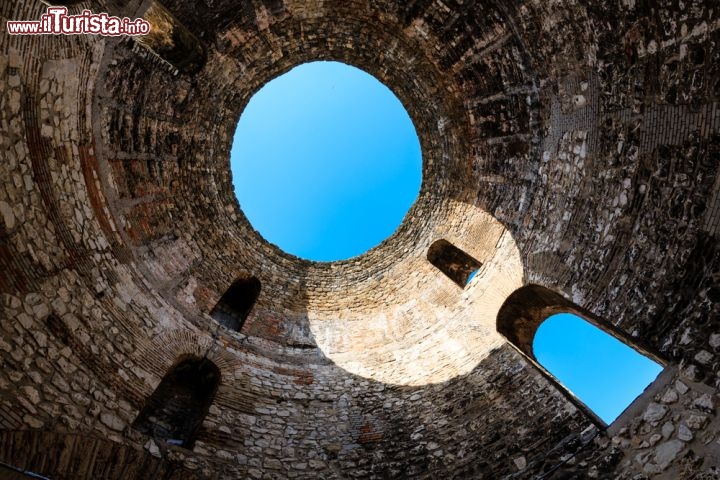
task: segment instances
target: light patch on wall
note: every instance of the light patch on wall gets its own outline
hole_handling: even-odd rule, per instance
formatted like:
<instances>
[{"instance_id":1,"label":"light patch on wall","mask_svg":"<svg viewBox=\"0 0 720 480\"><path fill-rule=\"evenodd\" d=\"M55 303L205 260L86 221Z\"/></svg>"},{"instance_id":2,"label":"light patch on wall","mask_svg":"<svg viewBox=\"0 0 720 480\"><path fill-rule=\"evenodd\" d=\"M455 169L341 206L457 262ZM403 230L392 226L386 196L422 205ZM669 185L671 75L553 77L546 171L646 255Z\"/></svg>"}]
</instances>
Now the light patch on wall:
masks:
<instances>
[{"instance_id":1,"label":"light patch on wall","mask_svg":"<svg viewBox=\"0 0 720 480\"><path fill-rule=\"evenodd\" d=\"M462 202L452 202L447 205L449 217L463 221L441 223L434 232L437 238L446 238L467 248L467 253L482 263L481 271L473 280L471 287L461 290L422 255L430 245L421 246L414 261L405 262L386 272L382 280L373 285L374 294L383 301L340 309L314 309L308 313L312 334L322 353L340 367L353 374L386 384L416 386L441 383L472 372L484 358L504 343L496 328L496 321L499 310L509 295L523 285L523 267L520 253L511 234L487 212ZM347 290L333 291L333 297L354 297L351 284ZM483 231L484 235L469 242L468 232ZM412 279L398 288L397 278Z\"/></svg>"}]
</instances>

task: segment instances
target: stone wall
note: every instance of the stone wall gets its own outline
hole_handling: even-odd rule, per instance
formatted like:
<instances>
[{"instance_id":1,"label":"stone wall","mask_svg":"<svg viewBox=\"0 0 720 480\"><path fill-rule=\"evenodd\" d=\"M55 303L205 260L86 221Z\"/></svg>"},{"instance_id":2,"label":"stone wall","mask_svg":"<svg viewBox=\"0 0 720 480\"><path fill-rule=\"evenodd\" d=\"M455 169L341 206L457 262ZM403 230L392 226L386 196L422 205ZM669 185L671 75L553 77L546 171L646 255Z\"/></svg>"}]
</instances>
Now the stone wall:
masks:
<instances>
[{"instance_id":1,"label":"stone wall","mask_svg":"<svg viewBox=\"0 0 720 480\"><path fill-rule=\"evenodd\" d=\"M57 478L141 478L146 470L126 466L135 457L169 478L630 478L702 479L719 477L720 443L717 409L720 370L719 283L720 159L720 20L714 2L619 0L613 2L453 0L376 1L282 0L167 0L161 4L206 52L203 68L184 71L132 39L91 36L0 36L0 249L0 462ZM390 87L406 107L416 127L423 152L423 184L418 200L394 235L361 257L327 264L296 259L264 241L246 220L233 193L228 159L233 133L244 105L263 84L296 65L321 58L342 61L363 68ZM514 290L529 283L545 286L652 349L669 364L664 378L608 430L570 400L496 331L497 310ZM131 427L142 406L177 360L187 355L210 359L221 372L220 386L192 451L149 438ZM240 333L222 327L208 315L234 280L249 273L261 281L261 292ZM443 238L483 265L464 290L426 260L429 246ZM70 8L138 17L152 2L88 0ZM29 1L0 3L0 21L39 18L46 6ZM111 451L94 465L77 466L86 449Z\"/></svg>"}]
</instances>

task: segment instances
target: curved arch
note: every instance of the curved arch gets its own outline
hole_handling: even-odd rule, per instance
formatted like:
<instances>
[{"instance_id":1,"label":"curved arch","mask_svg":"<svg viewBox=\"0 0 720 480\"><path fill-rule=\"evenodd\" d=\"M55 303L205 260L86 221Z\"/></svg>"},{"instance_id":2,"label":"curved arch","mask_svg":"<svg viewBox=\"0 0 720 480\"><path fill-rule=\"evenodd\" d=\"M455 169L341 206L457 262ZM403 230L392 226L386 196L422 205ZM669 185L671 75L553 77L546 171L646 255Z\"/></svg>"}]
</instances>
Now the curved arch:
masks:
<instances>
[{"instance_id":1,"label":"curved arch","mask_svg":"<svg viewBox=\"0 0 720 480\"><path fill-rule=\"evenodd\" d=\"M533 345L536 334L541 325L549 318L560 313L569 313L585 321L618 340L623 344L664 367L668 363L647 346L606 321L599 318L558 293L539 285L530 284L515 290L504 302L497 315L497 330L512 345L532 362L556 387L562 393L573 403L583 411L599 426L603 427L607 424L580 399L557 379L554 374L546 369L536 357Z\"/></svg>"},{"instance_id":2,"label":"curved arch","mask_svg":"<svg viewBox=\"0 0 720 480\"><path fill-rule=\"evenodd\" d=\"M254 276L244 276L235 280L230 286L210 312L210 316L218 322L231 330L240 331L243 325L259 296L261 289L261 282Z\"/></svg>"},{"instance_id":3,"label":"curved arch","mask_svg":"<svg viewBox=\"0 0 720 480\"><path fill-rule=\"evenodd\" d=\"M206 358L219 368L221 376L220 381L221 385L232 380L236 371L243 368L243 361L224 348L218 348L217 345L224 345L226 340L223 336L223 332L216 338L186 329L177 329L164 332L136 351L133 360L139 368L145 371L144 378L143 391L149 395L153 386L157 385L156 379L161 377L177 363L178 359L185 358Z\"/></svg>"},{"instance_id":4,"label":"curved arch","mask_svg":"<svg viewBox=\"0 0 720 480\"><path fill-rule=\"evenodd\" d=\"M434 242L429 248L427 254L427 259L431 263L461 288L465 287L476 271L482 267L482 263L477 260L446 240L441 239Z\"/></svg>"},{"instance_id":5,"label":"curved arch","mask_svg":"<svg viewBox=\"0 0 720 480\"><path fill-rule=\"evenodd\" d=\"M2 430L0 434L0 479L15 478L24 479L41 477L31 477L19 472L29 472L55 479L94 480L98 479L113 480L147 479L199 480L202 476L186 468L180 461L166 457L157 458L138 445L122 444L90 434L73 433L57 431L37 430Z\"/></svg>"},{"instance_id":6,"label":"curved arch","mask_svg":"<svg viewBox=\"0 0 720 480\"><path fill-rule=\"evenodd\" d=\"M513 345L528 357L535 359L532 346L534 337L540 325L551 315L565 311L577 311L574 304L557 293L544 287L531 284L522 287L514 291L504 302L497 315L497 330L502 335Z\"/></svg>"},{"instance_id":7,"label":"curved arch","mask_svg":"<svg viewBox=\"0 0 720 480\"><path fill-rule=\"evenodd\" d=\"M535 360L532 343L539 326L549 317L555 314L565 312L574 314L580 317L646 356L659 363L666 364L667 360L652 348L639 339L632 337L622 330L600 318L554 291L542 286L534 284L528 284L514 291L504 302L497 315L497 331L526 356Z\"/></svg>"},{"instance_id":8,"label":"curved arch","mask_svg":"<svg viewBox=\"0 0 720 480\"><path fill-rule=\"evenodd\" d=\"M187 448L192 448L198 431L213 401L220 382L220 370L214 363L205 358L187 356L180 358L164 377L154 392L146 401L145 405L132 425L136 430L160 440Z\"/></svg>"}]
</instances>

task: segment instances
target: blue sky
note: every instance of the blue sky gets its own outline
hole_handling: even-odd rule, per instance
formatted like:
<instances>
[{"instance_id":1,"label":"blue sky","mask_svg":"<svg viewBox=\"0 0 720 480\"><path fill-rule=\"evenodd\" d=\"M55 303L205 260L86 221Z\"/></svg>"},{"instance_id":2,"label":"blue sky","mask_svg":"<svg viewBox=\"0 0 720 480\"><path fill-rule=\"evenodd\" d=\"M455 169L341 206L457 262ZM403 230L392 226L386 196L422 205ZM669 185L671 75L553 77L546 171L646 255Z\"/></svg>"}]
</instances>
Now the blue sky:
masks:
<instances>
[{"instance_id":1,"label":"blue sky","mask_svg":"<svg viewBox=\"0 0 720 480\"><path fill-rule=\"evenodd\" d=\"M315 261L332 261L354 257L377 245L395 231L419 193L422 167L419 141L411 120L400 102L389 89L373 77L359 69L335 62L312 62L297 67L270 82L254 95L243 112L234 139L231 155L233 179L240 206L255 229L267 240L294 255Z\"/></svg>"},{"instance_id":2,"label":"blue sky","mask_svg":"<svg viewBox=\"0 0 720 480\"><path fill-rule=\"evenodd\" d=\"M242 114L232 147L231 162L233 180L240 205L252 225L267 240L289 253L309 260L330 261L354 257L377 245L395 231L419 193L421 178L421 157L419 141L409 116L393 93L373 77L353 67L334 62L313 62L299 66L270 82L253 96ZM542 324L535 338L534 348L538 361L608 424L631 403L658 374L661 367L578 317L566 313L551 317Z\"/></svg>"},{"instance_id":3,"label":"blue sky","mask_svg":"<svg viewBox=\"0 0 720 480\"><path fill-rule=\"evenodd\" d=\"M533 347L537 360L564 385L589 407L604 421L609 424L655 379L663 367L577 316L563 313L552 316L542 323L535 336Z\"/></svg>"}]
</instances>

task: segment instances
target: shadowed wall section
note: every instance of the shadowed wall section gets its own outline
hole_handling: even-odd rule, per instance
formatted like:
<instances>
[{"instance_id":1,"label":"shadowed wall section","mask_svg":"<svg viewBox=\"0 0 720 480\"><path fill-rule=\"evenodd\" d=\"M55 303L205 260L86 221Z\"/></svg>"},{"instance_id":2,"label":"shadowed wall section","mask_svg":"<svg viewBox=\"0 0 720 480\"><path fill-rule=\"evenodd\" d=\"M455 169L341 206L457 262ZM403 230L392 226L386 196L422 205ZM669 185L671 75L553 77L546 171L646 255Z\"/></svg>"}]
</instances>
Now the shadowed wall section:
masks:
<instances>
[{"instance_id":1,"label":"shadowed wall section","mask_svg":"<svg viewBox=\"0 0 720 480\"><path fill-rule=\"evenodd\" d=\"M720 271L720 18L712 2L585 1L309 0L184 0L146 1L92 0L92 10L135 19L158 9L157 56L130 38L87 35L0 35L0 388L0 460L63 476L68 459L103 459L95 479L123 469L131 449L168 467L165 478L427 479L644 478L683 480L713 478L719 469ZM415 125L422 151L424 180L417 200L396 232L376 248L348 261L321 263L301 261L266 242L250 227L234 195L228 159L233 135L245 104L264 84L298 64L331 59L359 67L387 85L402 102ZM612 319L605 331L646 344L669 361L671 379L616 430L603 432L534 367L529 343L543 315L565 307L589 320ZM210 359L223 374L211 404L192 400L204 413L192 449L158 440L131 427L145 407L185 354ZM242 329L222 328L210 314L240 272L252 272L262 286ZM458 289L473 262L462 260L459 278L450 278L428 260L428 251L441 238L481 264L471 282ZM0 20L38 20L47 8L41 1L0 1ZM71 438L103 438L76 453ZM145 473L128 466L124 478L146 478ZM237 307L241 319L252 295Z\"/></svg>"},{"instance_id":2,"label":"shadowed wall section","mask_svg":"<svg viewBox=\"0 0 720 480\"><path fill-rule=\"evenodd\" d=\"M133 428L156 439L191 449L195 441L197 432L212 403L220 381L220 373L217 367L207 359L190 357L178 361L163 378L159 386L148 399L133 424Z\"/></svg>"},{"instance_id":3,"label":"shadowed wall section","mask_svg":"<svg viewBox=\"0 0 720 480\"><path fill-rule=\"evenodd\" d=\"M160 480L170 479L183 480L198 480L204 477L183 467L178 463L159 458L137 445L133 446L121 444L97 437L48 431L0 431L0 461L7 464L8 468L0 467L0 475L3 479L22 480L37 478L34 474L54 480L122 480L130 478L144 479L149 478Z\"/></svg>"},{"instance_id":4,"label":"shadowed wall section","mask_svg":"<svg viewBox=\"0 0 720 480\"><path fill-rule=\"evenodd\" d=\"M472 274L482 267L481 263L447 241L445 240L438 240L432 244L428 250L427 257L428 261L441 271L462 288L466 286Z\"/></svg>"},{"instance_id":5,"label":"shadowed wall section","mask_svg":"<svg viewBox=\"0 0 720 480\"><path fill-rule=\"evenodd\" d=\"M253 307L260 293L261 287L260 281L255 276L249 276L235 280L213 308L209 315L221 324L234 331L240 331L246 319Z\"/></svg>"},{"instance_id":6,"label":"shadowed wall section","mask_svg":"<svg viewBox=\"0 0 720 480\"><path fill-rule=\"evenodd\" d=\"M150 34L134 37L135 40L184 74L195 74L203 67L207 59L206 50L201 41L183 25L179 23L167 9L160 3L153 1L143 15L144 19L150 23L151 29Z\"/></svg>"}]
</instances>

